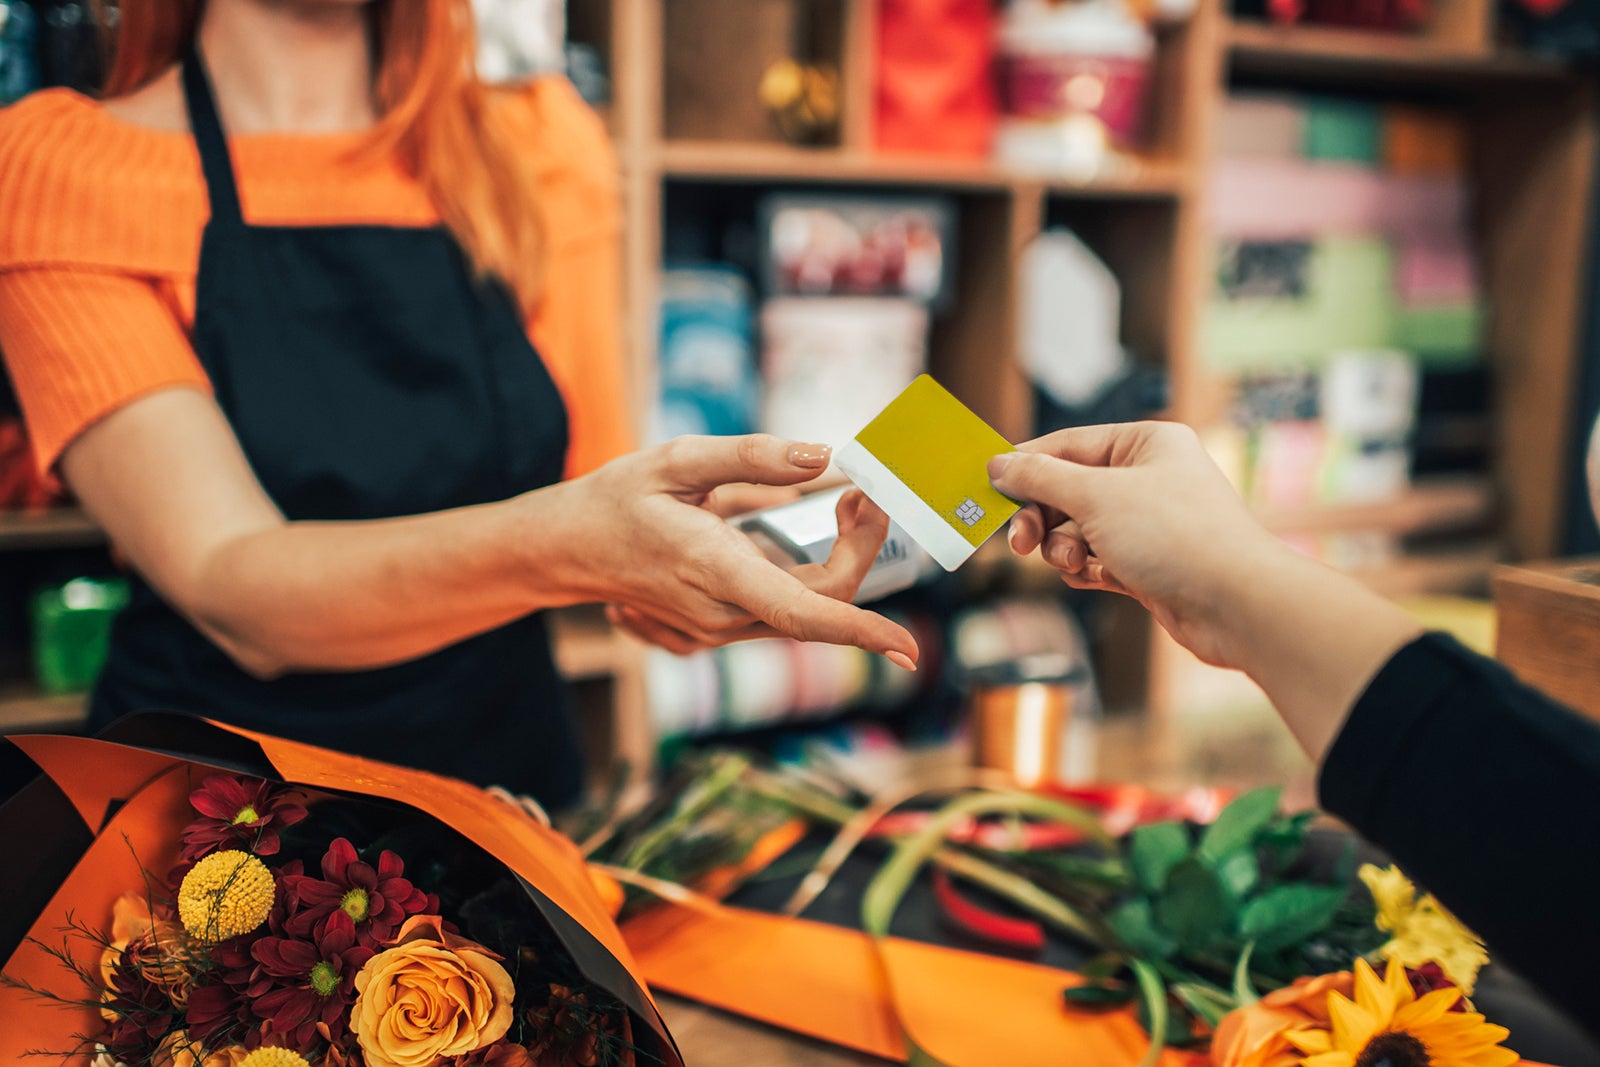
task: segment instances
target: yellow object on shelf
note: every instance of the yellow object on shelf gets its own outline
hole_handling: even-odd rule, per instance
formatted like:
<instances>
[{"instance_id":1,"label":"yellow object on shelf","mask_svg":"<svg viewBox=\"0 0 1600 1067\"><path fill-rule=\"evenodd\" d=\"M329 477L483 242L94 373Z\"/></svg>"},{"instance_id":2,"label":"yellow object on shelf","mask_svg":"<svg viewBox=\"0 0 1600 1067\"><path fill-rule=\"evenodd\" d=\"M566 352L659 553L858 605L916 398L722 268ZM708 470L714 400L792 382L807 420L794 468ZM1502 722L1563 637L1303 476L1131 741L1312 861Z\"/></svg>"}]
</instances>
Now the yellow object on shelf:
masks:
<instances>
[{"instance_id":1,"label":"yellow object on shelf","mask_svg":"<svg viewBox=\"0 0 1600 1067\"><path fill-rule=\"evenodd\" d=\"M1443 631L1450 634L1467 647L1486 656L1494 655L1496 632L1496 612L1493 603L1487 600L1464 597L1438 596L1412 596L1398 599L1399 605L1411 613L1428 629Z\"/></svg>"}]
</instances>

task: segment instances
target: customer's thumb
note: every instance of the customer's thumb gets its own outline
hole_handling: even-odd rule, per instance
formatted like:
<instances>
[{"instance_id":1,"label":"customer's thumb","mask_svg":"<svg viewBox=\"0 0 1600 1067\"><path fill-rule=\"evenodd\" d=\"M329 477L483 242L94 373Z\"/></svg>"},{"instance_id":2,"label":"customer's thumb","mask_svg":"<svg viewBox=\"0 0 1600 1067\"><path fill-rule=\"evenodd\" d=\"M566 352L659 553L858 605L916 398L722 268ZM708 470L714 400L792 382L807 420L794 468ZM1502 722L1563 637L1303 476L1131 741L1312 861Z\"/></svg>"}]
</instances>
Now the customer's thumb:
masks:
<instances>
[{"instance_id":1,"label":"customer's thumb","mask_svg":"<svg viewBox=\"0 0 1600 1067\"><path fill-rule=\"evenodd\" d=\"M1100 471L1040 453L1012 452L997 456L989 461L988 472L993 486L1007 497L1022 503L1038 503L1068 515L1081 514L1090 504L1091 481Z\"/></svg>"}]
</instances>

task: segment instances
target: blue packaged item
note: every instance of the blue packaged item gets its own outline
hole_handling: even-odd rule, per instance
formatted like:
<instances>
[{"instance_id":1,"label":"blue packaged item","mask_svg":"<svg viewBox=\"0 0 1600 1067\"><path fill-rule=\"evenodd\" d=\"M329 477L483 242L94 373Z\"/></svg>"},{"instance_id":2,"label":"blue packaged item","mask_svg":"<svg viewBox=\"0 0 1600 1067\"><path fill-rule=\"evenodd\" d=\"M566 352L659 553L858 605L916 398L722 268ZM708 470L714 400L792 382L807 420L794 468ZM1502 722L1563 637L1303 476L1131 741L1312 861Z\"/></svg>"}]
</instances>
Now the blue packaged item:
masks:
<instances>
[{"instance_id":1,"label":"blue packaged item","mask_svg":"<svg viewBox=\"0 0 1600 1067\"><path fill-rule=\"evenodd\" d=\"M40 83L37 59L38 30L36 14L30 4L20 0L0 0L0 106L12 103L38 88Z\"/></svg>"},{"instance_id":2,"label":"blue packaged item","mask_svg":"<svg viewBox=\"0 0 1600 1067\"><path fill-rule=\"evenodd\" d=\"M661 289L660 400L655 437L662 441L681 434L743 435L754 430L758 408L759 379L754 356L752 292L742 275L733 268L712 266L691 268L670 268L663 272Z\"/></svg>"}]
</instances>

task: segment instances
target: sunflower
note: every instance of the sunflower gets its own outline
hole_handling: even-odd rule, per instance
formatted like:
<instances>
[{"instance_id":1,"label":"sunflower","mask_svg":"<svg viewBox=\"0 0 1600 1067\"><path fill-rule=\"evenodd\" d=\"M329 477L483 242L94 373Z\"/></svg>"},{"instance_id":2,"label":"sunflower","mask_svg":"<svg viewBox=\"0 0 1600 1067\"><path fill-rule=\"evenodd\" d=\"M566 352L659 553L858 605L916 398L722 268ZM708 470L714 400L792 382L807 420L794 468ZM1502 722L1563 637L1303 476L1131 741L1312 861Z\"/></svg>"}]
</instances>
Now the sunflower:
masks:
<instances>
[{"instance_id":1,"label":"sunflower","mask_svg":"<svg viewBox=\"0 0 1600 1067\"><path fill-rule=\"evenodd\" d=\"M1288 1032L1285 1038L1304 1055L1303 1067L1506 1067L1519 1061L1516 1053L1499 1045L1510 1034L1505 1028L1487 1023L1481 1014L1450 1011L1462 995L1458 988L1440 989L1417 998L1400 961L1391 958L1381 979L1364 959L1355 961L1353 1000L1337 992L1328 993L1329 1029L1305 1029Z\"/></svg>"}]
</instances>

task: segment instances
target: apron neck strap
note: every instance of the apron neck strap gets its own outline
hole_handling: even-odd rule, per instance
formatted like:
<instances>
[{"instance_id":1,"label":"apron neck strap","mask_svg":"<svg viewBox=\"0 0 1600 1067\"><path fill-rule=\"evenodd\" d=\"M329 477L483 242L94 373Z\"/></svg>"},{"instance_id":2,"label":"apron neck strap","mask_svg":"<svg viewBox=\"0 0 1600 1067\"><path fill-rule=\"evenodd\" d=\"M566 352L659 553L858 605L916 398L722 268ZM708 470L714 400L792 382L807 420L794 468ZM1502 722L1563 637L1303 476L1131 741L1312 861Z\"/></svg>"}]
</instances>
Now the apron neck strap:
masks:
<instances>
[{"instance_id":1,"label":"apron neck strap","mask_svg":"<svg viewBox=\"0 0 1600 1067\"><path fill-rule=\"evenodd\" d=\"M204 64L197 48L191 44L182 61L182 79L185 101L207 188L212 221L231 224L242 224L242 214L230 154Z\"/></svg>"}]
</instances>

